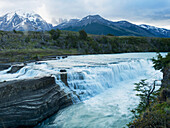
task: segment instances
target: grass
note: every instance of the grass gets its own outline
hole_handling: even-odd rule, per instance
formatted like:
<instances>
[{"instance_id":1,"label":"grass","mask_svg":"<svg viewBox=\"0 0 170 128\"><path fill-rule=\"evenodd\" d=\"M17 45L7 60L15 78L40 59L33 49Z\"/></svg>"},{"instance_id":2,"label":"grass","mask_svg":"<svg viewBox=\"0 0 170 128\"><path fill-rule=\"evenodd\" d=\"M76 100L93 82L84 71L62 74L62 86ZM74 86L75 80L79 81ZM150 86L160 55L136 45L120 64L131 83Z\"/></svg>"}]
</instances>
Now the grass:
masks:
<instances>
[{"instance_id":1,"label":"grass","mask_svg":"<svg viewBox=\"0 0 170 128\"><path fill-rule=\"evenodd\" d=\"M32 60L38 60L42 59L46 57L54 56L61 55L73 55L78 54L77 50L75 49L68 49L70 50L60 49L55 50L53 49L18 49L20 50L16 49L10 49L6 50L0 51L0 58L1 56L0 62L4 63L7 62L20 62Z\"/></svg>"}]
</instances>

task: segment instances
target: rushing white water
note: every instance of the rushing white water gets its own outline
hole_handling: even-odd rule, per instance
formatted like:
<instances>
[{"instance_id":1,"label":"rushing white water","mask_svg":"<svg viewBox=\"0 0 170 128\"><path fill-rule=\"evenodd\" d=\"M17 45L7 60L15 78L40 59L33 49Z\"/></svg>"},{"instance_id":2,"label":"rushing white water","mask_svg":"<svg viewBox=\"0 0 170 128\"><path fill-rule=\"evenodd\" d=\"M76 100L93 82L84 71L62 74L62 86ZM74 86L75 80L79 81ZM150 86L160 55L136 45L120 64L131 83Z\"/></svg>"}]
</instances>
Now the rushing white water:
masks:
<instances>
[{"instance_id":1,"label":"rushing white water","mask_svg":"<svg viewBox=\"0 0 170 128\"><path fill-rule=\"evenodd\" d=\"M62 128L113 128L120 128L125 126L130 120L132 116L130 109L134 108L138 103L138 99L135 95L133 83L138 82L142 79L147 79L152 82L155 79L162 80L162 72L154 70L153 65L150 59L156 56L156 53L127 53L125 54L96 55L74 56L70 56L65 59L45 61L38 64L34 63L31 63L24 67L16 73L12 74L6 72L11 69L0 72L0 81L6 81L18 79L27 79L35 77L49 76L53 75L56 79L56 83L61 86L64 90L72 93L73 97L73 102L77 103L69 107L62 110L55 116L49 119L43 123L40 127L49 128L53 127ZM67 72L60 72L61 69ZM63 74L66 81L63 80Z\"/></svg>"}]
</instances>

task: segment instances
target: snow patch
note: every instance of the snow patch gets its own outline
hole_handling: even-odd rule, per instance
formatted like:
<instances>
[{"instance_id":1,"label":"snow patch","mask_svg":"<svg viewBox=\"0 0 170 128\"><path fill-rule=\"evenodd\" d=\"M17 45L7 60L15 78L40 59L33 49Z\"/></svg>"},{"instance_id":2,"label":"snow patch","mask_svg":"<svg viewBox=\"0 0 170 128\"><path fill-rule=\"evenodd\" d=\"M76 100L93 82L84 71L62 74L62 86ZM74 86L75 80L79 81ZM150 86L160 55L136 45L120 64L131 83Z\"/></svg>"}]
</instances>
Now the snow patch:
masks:
<instances>
[{"instance_id":1,"label":"snow patch","mask_svg":"<svg viewBox=\"0 0 170 128\"><path fill-rule=\"evenodd\" d=\"M157 32L161 34L167 34L168 32L168 30L163 28L160 28L153 26L142 24L138 26L140 26L141 27L148 30L152 30Z\"/></svg>"}]
</instances>

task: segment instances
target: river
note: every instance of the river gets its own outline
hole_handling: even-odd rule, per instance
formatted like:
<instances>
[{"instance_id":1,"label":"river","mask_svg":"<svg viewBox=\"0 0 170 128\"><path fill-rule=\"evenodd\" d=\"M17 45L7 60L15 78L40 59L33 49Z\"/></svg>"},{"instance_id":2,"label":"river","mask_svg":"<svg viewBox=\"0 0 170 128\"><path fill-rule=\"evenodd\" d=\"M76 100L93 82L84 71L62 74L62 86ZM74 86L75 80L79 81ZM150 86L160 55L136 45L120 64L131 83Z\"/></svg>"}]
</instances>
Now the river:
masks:
<instances>
[{"instance_id":1,"label":"river","mask_svg":"<svg viewBox=\"0 0 170 128\"><path fill-rule=\"evenodd\" d=\"M37 63L30 63L26 66L21 69L16 73L12 74L6 73L10 69L0 72L1 77L0 81L7 81L21 79L27 79L35 77L50 76L54 76L57 84L61 86L66 92L72 93L74 105L61 110L55 115L37 126L35 128L120 128L125 127L128 122L132 120L132 114L130 110L136 107L139 102L139 98L135 96L136 92L133 91L134 87L134 83L138 82L142 79L148 79L148 82L151 82L156 79L161 81L162 77L162 72L154 70L152 62L150 59L156 56L156 53L124 53L120 54L114 54L92 55L69 56L64 59L59 59L46 61L42 61ZM65 71L67 75L67 83L63 82L60 77L61 70ZM162 53L163 56L167 53Z\"/></svg>"}]
</instances>

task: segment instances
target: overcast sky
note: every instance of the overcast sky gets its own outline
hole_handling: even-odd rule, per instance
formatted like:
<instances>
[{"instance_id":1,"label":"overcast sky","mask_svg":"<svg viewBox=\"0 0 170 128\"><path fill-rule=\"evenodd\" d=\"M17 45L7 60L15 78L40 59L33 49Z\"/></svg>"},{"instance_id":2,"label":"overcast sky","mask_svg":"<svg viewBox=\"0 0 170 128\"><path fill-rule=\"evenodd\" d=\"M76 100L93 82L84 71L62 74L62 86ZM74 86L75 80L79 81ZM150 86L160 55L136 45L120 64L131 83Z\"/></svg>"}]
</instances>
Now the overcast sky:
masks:
<instances>
[{"instance_id":1,"label":"overcast sky","mask_svg":"<svg viewBox=\"0 0 170 128\"><path fill-rule=\"evenodd\" d=\"M127 20L133 23L138 24L142 24L142 23L170 29L170 0L0 0L0 14L1 16L5 14L6 13L21 9L21 10L32 11L33 11L41 15L47 22L52 23L53 23L60 18L66 19L77 18L82 18L88 15L98 14L107 19L114 21L123 20Z\"/></svg>"}]
</instances>

